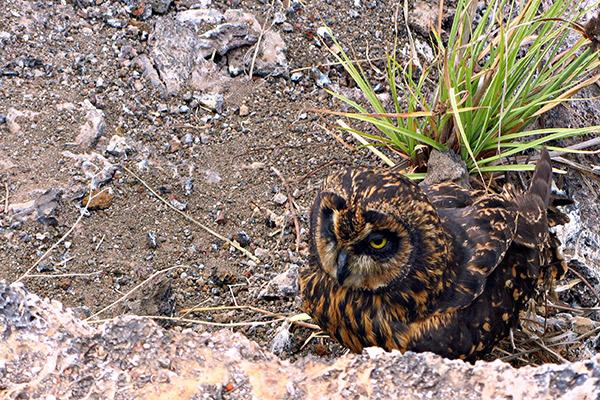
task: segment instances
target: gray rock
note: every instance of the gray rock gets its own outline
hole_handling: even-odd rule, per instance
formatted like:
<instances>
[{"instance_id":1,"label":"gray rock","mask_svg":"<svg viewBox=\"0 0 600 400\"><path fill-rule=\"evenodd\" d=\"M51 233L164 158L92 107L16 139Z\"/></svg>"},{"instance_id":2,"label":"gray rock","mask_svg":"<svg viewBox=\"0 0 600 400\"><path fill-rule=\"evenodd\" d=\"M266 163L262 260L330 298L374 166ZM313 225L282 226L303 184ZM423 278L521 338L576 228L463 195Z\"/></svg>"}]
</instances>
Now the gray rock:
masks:
<instances>
[{"instance_id":1,"label":"gray rock","mask_svg":"<svg viewBox=\"0 0 600 400\"><path fill-rule=\"evenodd\" d=\"M299 82L303 79L304 75L302 72L296 72L292 73L290 78L292 82L296 82L295 83Z\"/></svg>"},{"instance_id":2,"label":"gray rock","mask_svg":"<svg viewBox=\"0 0 600 400\"><path fill-rule=\"evenodd\" d=\"M284 13L277 11L279 12L275 12L273 20L274 25L275 24L282 24L286 22L287 20L287 19Z\"/></svg>"},{"instance_id":3,"label":"gray rock","mask_svg":"<svg viewBox=\"0 0 600 400\"><path fill-rule=\"evenodd\" d=\"M31 196L33 199L23 203L17 203L9 204L8 210L16 220L23 221L31 219L35 219L36 221L45 225L56 226L58 223L56 214L58 209L60 200L63 194L63 190L60 188L51 188L40 193L39 191L32 193Z\"/></svg>"},{"instance_id":4,"label":"gray rock","mask_svg":"<svg viewBox=\"0 0 600 400\"><path fill-rule=\"evenodd\" d=\"M221 88L229 78L219 73L217 64L205 59L214 51L218 51L215 46L222 46L221 50L229 46L225 43L205 37L199 37L191 27L174 19L167 17L163 17L156 22L155 28L149 39L151 48L148 57L138 57L138 63L144 70L145 76L166 95L175 95L190 89L204 91L214 87Z\"/></svg>"},{"instance_id":5,"label":"gray rock","mask_svg":"<svg viewBox=\"0 0 600 400\"><path fill-rule=\"evenodd\" d=\"M258 35L253 31L251 31L247 23L239 22L234 23L229 23L221 24L214 28L202 34L198 43L200 55L204 58L210 57L215 52L222 56L233 49L254 44L258 41Z\"/></svg>"},{"instance_id":6,"label":"gray rock","mask_svg":"<svg viewBox=\"0 0 600 400\"><path fill-rule=\"evenodd\" d=\"M106 129L106 126L104 112L93 106L90 101L86 99L83 103L83 106L86 111L85 122L80 128L80 132L75 141L77 145L86 148L91 148L95 146L99 138L103 136Z\"/></svg>"},{"instance_id":7,"label":"gray rock","mask_svg":"<svg viewBox=\"0 0 600 400\"><path fill-rule=\"evenodd\" d=\"M295 264L287 264L287 271L275 276L259 294L259 298L269 300L286 298L298 295L299 285L298 281L299 277L299 266Z\"/></svg>"},{"instance_id":8,"label":"gray rock","mask_svg":"<svg viewBox=\"0 0 600 400\"><path fill-rule=\"evenodd\" d=\"M192 134L190 133L186 133L184 136L183 140L183 144L187 146L189 146L193 144L194 140L194 138Z\"/></svg>"},{"instance_id":9,"label":"gray rock","mask_svg":"<svg viewBox=\"0 0 600 400\"><path fill-rule=\"evenodd\" d=\"M211 184L215 184L219 183L222 179L219 174L219 173L213 170L206 170L205 173L205 178L207 182Z\"/></svg>"},{"instance_id":10,"label":"gray rock","mask_svg":"<svg viewBox=\"0 0 600 400\"><path fill-rule=\"evenodd\" d=\"M289 67L286 56L286 47L285 43L281 37L277 32L269 30L264 33L256 60L255 64L254 73L259 76L289 76Z\"/></svg>"},{"instance_id":11,"label":"gray rock","mask_svg":"<svg viewBox=\"0 0 600 400\"><path fill-rule=\"evenodd\" d=\"M5 115L1 114L0 115L0 125L2 125L6 123L7 119Z\"/></svg>"},{"instance_id":12,"label":"gray rock","mask_svg":"<svg viewBox=\"0 0 600 400\"><path fill-rule=\"evenodd\" d=\"M432 150L428 163L426 178L418 185L422 186L426 186L447 181L452 181L463 187L470 187L469 182L469 175L465 164L458 155L451 151L443 153L436 150Z\"/></svg>"},{"instance_id":13,"label":"gray rock","mask_svg":"<svg viewBox=\"0 0 600 400\"><path fill-rule=\"evenodd\" d=\"M413 5L413 6L409 11L409 26L423 36L428 37L432 28L436 26L438 22L439 8L437 4L424 0L416 0Z\"/></svg>"},{"instance_id":14,"label":"gray rock","mask_svg":"<svg viewBox=\"0 0 600 400\"><path fill-rule=\"evenodd\" d=\"M219 10L210 8L200 8L198 9L192 9L184 11L177 13L176 17L177 21L184 23L189 23L193 25L208 24L206 23L215 24L222 23L226 17Z\"/></svg>"},{"instance_id":15,"label":"gray rock","mask_svg":"<svg viewBox=\"0 0 600 400\"><path fill-rule=\"evenodd\" d=\"M276 204L281 205L285 204L286 203L288 199L286 195L282 193L278 193L274 195L273 200Z\"/></svg>"},{"instance_id":16,"label":"gray rock","mask_svg":"<svg viewBox=\"0 0 600 400\"><path fill-rule=\"evenodd\" d=\"M366 348L362 354L349 354L333 360L324 360L315 356L301 357L294 363L282 360L245 337L228 329L199 333L189 329L166 331L149 318L122 316L101 324L90 324L79 319L74 312L56 301L50 302L28 292L21 283L9 285L0 281L0 348L6 349L0 364L0 382L6 395L19 394L19 398L63 399L73 397L73 393L89 394L88 398L105 398L116 392L124 399L155 397L158 389L163 398L180 398L183 390L189 398L222 398L226 388L233 388L232 398L286 399L291 400L329 398L424 399L594 399L600 396L600 355L584 361L559 365L551 364L516 369L501 361L468 363L457 360L447 360L430 353L386 352L377 348ZM128 301L124 309L152 315L169 315L174 307L169 290L170 284L162 281L149 285L142 295Z\"/></svg>"},{"instance_id":17,"label":"gray rock","mask_svg":"<svg viewBox=\"0 0 600 400\"><path fill-rule=\"evenodd\" d=\"M193 194L194 186L193 179L191 178L187 178L184 183L184 194L187 196L189 196Z\"/></svg>"},{"instance_id":18,"label":"gray rock","mask_svg":"<svg viewBox=\"0 0 600 400\"><path fill-rule=\"evenodd\" d=\"M184 211L186 210L188 205L187 204L186 202L182 202L175 199L171 199L170 201L171 205L180 211Z\"/></svg>"},{"instance_id":19,"label":"gray rock","mask_svg":"<svg viewBox=\"0 0 600 400\"><path fill-rule=\"evenodd\" d=\"M149 18L152 14L152 1L138 0L121 0L125 5L126 10L132 15L140 20L144 20Z\"/></svg>"},{"instance_id":20,"label":"gray rock","mask_svg":"<svg viewBox=\"0 0 600 400\"><path fill-rule=\"evenodd\" d=\"M239 231L235 237L236 241L243 247L247 247L251 242L252 241L250 236L244 231Z\"/></svg>"},{"instance_id":21,"label":"gray rock","mask_svg":"<svg viewBox=\"0 0 600 400\"><path fill-rule=\"evenodd\" d=\"M149 80L152 85L158 89L164 94L166 93L166 87L152 61L146 54L142 54L135 58L134 62L137 67L144 72L144 77Z\"/></svg>"},{"instance_id":22,"label":"gray rock","mask_svg":"<svg viewBox=\"0 0 600 400\"><path fill-rule=\"evenodd\" d=\"M209 109L218 113L222 113L224 103L224 99L222 94L205 94L198 97L200 104L201 104Z\"/></svg>"},{"instance_id":23,"label":"gray rock","mask_svg":"<svg viewBox=\"0 0 600 400\"><path fill-rule=\"evenodd\" d=\"M168 95L178 94L182 90L186 89L190 78L192 69L199 63L207 62L198 55L196 50L197 46L197 39L195 34L192 29L183 24L181 24L170 18L165 17L158 20L155 25L155 29L150 36L149 41L151 48L149 55L151 61L147 62L143 59L146 75L152 75L152 68L156 68L157 74L156 76Z\"/></svg>"},{"instance_id":24,"label":"gray rock","mask_svg":"<svg viewBox=\"0 0 600 400\"><path fill-rule=\"evenodd\" d=\"M21 126L17 121L17 119L28 118L32 118L36 117L39 113L27 110L18 110L11 107L8 111L5 117L5 121L9 131L14 134L18 134L21 130Z\"/></svg>"},{"instance_id":25,"label":"gray rock","mask_svg":"<svg viewBox=\"0 0 600 400\"><path fill-rule=\"evenodd\" d=\"M121 136L117 135L113 135L110 140L106 150L107 153L117 157L126 156L132 154L134 150L127 139Z\"/></svg>"},{"instance_id":26,"label":"gray rock","mask_svg":"<svg viewBox=\"0 0 600 400\"><path fill-rule=\"evenodd\" d=\"M153 12L157 14L165 14L168 10L172 2L172 0L150 0L150 4Z\"/></svg>"},{"instance_id":27,"label":"gray rock","mask_svg":"<svg viewBox=\"0 0 600 400\"><path fill-rule=\"evenodd\" d=\"M124 27L127 26L127 21L122 19L110 18L106 20L106 24L111 27L119 29Z\"/></svg>"},{"instance_id":28,"label":"gray rock","mask_svg":"<svg viewBox=\"0 0 600 400\"><path fill-rule=\"evenodd\" d=\"M312 67L311 71L314 77L316 83L318 87L323 88L330 86L332 83L329 77L326 73L321 72L321 70L316 67Z\"/></svg>"}]
</instances>

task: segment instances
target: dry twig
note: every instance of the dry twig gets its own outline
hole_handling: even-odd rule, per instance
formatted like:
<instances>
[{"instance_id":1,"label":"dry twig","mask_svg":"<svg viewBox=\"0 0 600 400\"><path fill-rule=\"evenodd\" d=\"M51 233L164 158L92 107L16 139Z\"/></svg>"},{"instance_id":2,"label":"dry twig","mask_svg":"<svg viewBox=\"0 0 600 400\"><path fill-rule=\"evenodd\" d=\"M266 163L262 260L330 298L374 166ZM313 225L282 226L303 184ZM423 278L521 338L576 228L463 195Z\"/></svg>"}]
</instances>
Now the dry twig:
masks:
<instances>
[{"instance_id":1,"label":"dry twig","mask_svg":"<svg viewBox=\"0 0 600 400\"><path fill-rule=\"evenodd\" d=\"M15 280L15 282L18 282L29 276L32 270L36 268L53 250L69 236L87 213L88 207L94 198L102 194L106 189L104 189L92 195L92 189L90 183L90 189L87 203L86 203L85 207L80 210L80 214L76 221L66 233L56 242L24 273Z\"/></svg>"},{"instance_id":2,"label":"dry twig","mask_svg":"<svg viewBox=\"0 0 600 400\"><path fill-rule=\"evenodd\" d=\"M244 254L254 262L259 263L260 259L244 248L242 247L235 241L230 240L211 229L175 207L166 200L161 196L153 189L140 177L129 169L123 165L123 169L137 180L156 197L163 203L189 221L198 226L206 232L227 243L238 250Z\"/></svg>"},{"instance_id":3,"label":"dry twig","mask_svg":"<svg viewBox=\"0 0 600 400\"><path fill-rule=\"evenodd\" d=\"M273 171L280 179L286 191L288 202L287 201L288 208L292 216L295 228L296 234L296 243L295 241L296 248L296 252L299 252L301 239L301 233L299 219L296 211L294 206L294 202L291 194L291 190L287 181L283 176L279 170L274 167L270 167Z\"/></svg>"}]
</instances>

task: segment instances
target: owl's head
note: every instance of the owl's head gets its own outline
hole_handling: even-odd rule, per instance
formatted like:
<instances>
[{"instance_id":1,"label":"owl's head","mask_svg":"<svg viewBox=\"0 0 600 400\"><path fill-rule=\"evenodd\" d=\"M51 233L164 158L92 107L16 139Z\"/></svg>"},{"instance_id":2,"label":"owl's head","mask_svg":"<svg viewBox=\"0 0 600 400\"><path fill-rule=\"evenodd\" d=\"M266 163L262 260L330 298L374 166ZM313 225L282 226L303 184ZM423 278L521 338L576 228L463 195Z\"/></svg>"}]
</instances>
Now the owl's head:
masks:
<instances>
[{"instance_id":1,"label":"owl's head","mask_svg":"<svg viewBox=\"0 0 600 400\"><path fill-rule=\"evenodd\" d=\"M437 213L423 192L413 183L397 171L386 169L351 169L329 176L324 182L323 186L314 203L311 213L311 245L312 255L323 270L341 286L372 291L384 291L388 288L401 286L408 281L422 282L422 286L428 287L442 278L430 275L439 275L445 262L446 250L446 240Z\"/></svg>"}]
</instances>

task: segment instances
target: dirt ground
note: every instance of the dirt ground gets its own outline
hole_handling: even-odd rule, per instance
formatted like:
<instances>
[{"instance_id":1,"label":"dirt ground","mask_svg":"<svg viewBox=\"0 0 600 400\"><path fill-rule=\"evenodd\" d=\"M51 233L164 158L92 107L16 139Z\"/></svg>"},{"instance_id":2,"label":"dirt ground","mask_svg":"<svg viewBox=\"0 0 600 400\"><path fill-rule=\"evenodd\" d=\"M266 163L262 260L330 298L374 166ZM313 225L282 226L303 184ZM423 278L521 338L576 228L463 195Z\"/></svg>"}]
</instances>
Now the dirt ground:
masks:
<instances>
[{"instance_id":1,"label":"dirt ground","mask_svg":"<svg viewBox=\"0 0 600 400\"><path fill-rule=\"evenodd\" d=\"M395 23L396 2L335 0L306 2L294 12L285 12L287 5L260 1L214 1L211 6L222 11L234 7L253 13L262 24L280 10L288 20L273 27L285 41L290 73L303 72L299 82L285 77L238 77L226 93L224 109L218 114L201 107L193 107L185 95L162 97L125 53L145 54L148 50L147 38L160 14L141 21L126 13L124 27L114 27L106 22L106 11L123 9L120 1L46 1L4 0L0 28L0 119L0 173L2 180L0 199L8 197L9 209L0 214L0 279L15 281L75 225L69 235L22 280L31 291L81 309L82 315L96 314L160 270L172 268L133 292L131 298L95 316L107 319L126 311L142 315L173 314L207 322L203 324L177 323L172 329L217 329L209 323L238 323L234 328L269 349L282 334L281 323L254 324L274 317L235 307L249 305L287 316L300 313L295 293L274 298L260 295L273 278L307 262L308 210L322 178L334 169L354 164L373 165L380 161L342 134L333 135L334 119L315 113L314 109L334 107L331 96L318 86L310 67L333 61L327 49L319 44L317 30L325 21L343 43L350 43L356 54L379 58L393 41L395 25L403 33L404 22ZM186 203L185 213L224 236L239 241L261 261L255 262L162 204L135 176L120 168L104 186L113 192L104 209L92 210L79 221L82 200L90 181L75 158L96 152L111 162L135 172L152 188L174 204ZM280 353L287 358L306 351L329 356L345 351L328 339L313 339L307 348L299 350L312 333L309 329L295 329ZM86 100L104 113L107 128L96 144L85 149L75 143L86 120ZM48 218L36 221L35 212L25 219L8 210L26 210L23 204L52 189L60 193ZM105 153L112 136L119 135L133 143L134 152L118 157ZM335 67L320 67L334 83L346 84L346 77ZM168 14L189 8L195 1L182 0L172 3ZM593 182L584 184L590 202L597 201L598 185ZM297 214L301 232L300 245L296 250L296 232L290 208ZM276 202L279 193L293 198L294 207ZM193 306L222 307L201 312L185 312Z\"/></svg>"}]
</instances>

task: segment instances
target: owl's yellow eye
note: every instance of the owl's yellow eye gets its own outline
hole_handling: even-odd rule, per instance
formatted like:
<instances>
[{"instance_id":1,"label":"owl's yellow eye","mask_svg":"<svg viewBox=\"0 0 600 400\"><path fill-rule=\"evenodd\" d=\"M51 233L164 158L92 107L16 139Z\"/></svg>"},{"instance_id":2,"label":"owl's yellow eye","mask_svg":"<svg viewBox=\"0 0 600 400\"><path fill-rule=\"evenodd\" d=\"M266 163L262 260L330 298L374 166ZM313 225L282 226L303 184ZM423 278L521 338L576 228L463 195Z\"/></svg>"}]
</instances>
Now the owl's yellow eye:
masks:
<instances>
[{"instance_id":1,"label":"owl's yellow eye","mask_svg":"<svg viewBox=\"0 0 600 400\"><path fill-rule=\"evenodd\" d=\"M388 242L388 240L386 238L382 237L380 238L374 239L369 242L369 245L373 248L378 250L383 248Z\"/></svg>"}]
</instances>

